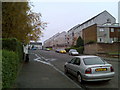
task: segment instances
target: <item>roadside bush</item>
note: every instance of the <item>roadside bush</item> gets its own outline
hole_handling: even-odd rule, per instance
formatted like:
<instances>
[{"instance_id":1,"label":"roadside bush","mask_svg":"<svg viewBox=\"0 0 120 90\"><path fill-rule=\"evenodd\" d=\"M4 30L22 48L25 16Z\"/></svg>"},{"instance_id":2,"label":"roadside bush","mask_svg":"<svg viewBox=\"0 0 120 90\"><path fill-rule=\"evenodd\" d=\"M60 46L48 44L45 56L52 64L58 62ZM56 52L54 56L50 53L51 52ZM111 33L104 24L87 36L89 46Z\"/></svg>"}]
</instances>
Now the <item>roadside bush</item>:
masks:
<instances>
[{"instance_id":1,"label":"roadside bush","mask_svg":"<svg viewBox=\"0 0 120 90\"><path fill-rule=\"evenodd\" d=\"M80 47L78 48L75 49L80 53L78 54L83 54L84 50L84 47Z\"/></svg>"},{"instance_id":2,"label":"roadside bush","mask_svg":"<svg viewBox=\"0 0 120 90\"><path fill-rule=\"evenodd\" d=\"M2 82L3 80L2 84L3 88L10 88L14 82L14 81L16 78L19 66L20 66L20 62L24 61L23 60L23 48L22 44L18 41L16 40L18 39L2 39L2 50L3 48L2 55Z\"/></svg>"},{"instance_id":3,"label":"roadside bush","mask_svg":"<svg viewBox=\"0 0 120 90\"><path fill-rule=\"evenodd\" d=\"M2 50L0 50L0 90L2 89Z\"/></svg>"},{"instance_id":4,"label":"roadside bush","mask_svg":"<svg viewBox=\"0 0 120 90\"><path fill-rule=\"evenodd\" d=\"M65 48L66 52L69 52L70 48Z\"/></svg>"},{"instance_id":5,"label":"roadside bush","mask_svg":"<svg viewBox=\"0 0 120 90\"><path fill-rule=\"evenodd\" d=\"M14 38L10 39L12 38L8 39L4 38L6 39L2 39L2 49L5 49L11 51L16 51L17 47L16 49L17 45L17 40L15 38L13 39Z\"/></svg>"},{"instance_id":6,"label":"roadside bush","mask_svg":"<svg viewBox=\"0 0 120 90\"><path fill-rule=\"evenodd\" d=\"M19 58L20 63L23 59L23 48L22 44L18 41L16 40L18 39L12 38L8 39L2 39L2 49L7 49L5 50L13 51L18 54Z\"/></svg>"},{"instance_id":7,"label":"roadside bush","mask_svg":"<svg viewBox=\"0 0 120 90\"><path fill-rule=\"evenodd\" d=\"M14 52L12 51L2 50L2 87L5 88L10 88L11 86L14 82L16 78L19 64L19 60L18 55Z\"/></svg>"}]
</instances>

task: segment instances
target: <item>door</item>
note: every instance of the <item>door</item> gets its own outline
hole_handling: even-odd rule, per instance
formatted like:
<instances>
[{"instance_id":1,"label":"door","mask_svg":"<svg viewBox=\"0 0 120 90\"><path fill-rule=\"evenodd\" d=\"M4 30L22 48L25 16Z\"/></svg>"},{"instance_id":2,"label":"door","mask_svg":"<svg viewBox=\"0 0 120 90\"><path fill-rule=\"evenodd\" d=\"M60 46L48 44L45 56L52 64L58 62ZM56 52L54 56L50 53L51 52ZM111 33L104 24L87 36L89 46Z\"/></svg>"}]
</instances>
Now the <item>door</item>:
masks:
<instances>
[{"instance_id":1,"label":"door","mask_svg":"<svg viewBox=\"0 0 120 90\"><path fill-rule=\"evenodd\" d=\"M72 70L75 71L73 73L76 77L77 75L78 70L79 72L80 64L80 58L76 58L73 64Z\"/></svg>"},{"instance_id":2,"label":"door","mask_svg":"<svg viewBox=\"0 0 120 90\"><path fill-rule=\"evenodd\" d=\"M77 75L77 71L79 70L80 66L80 59L78 58L73 58L70 63L69 66L69 73L70 71L73 75Z\"/></svg>"},{"instance_id":3,"label":"door","mask_svg":"<svg viewBox=\"0 0 120 90\"><path fill-rule=\"evenodd\" d=\"M72 73L73 75L73 63L74 63L76 58L74 58L70 61L69 61L67 66L68 72Z\"/></svg>"}]
</instances>

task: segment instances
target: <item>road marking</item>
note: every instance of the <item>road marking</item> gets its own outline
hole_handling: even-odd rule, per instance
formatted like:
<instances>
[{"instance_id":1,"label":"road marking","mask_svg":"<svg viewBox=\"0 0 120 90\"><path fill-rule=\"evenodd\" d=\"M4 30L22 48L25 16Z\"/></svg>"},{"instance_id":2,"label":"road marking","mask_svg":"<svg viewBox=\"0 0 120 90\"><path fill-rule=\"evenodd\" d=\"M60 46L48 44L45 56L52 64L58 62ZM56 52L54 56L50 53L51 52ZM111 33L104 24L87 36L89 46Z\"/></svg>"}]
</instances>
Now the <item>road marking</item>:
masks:
<instances>
[{"instance_id":1,"label":"road marking","mask_svg":"<svg viewBox=\"0 0 120 90\"><path fill-rule=\"evenodd\" d=\"M63 73L65 72L63 72L57 68L49 62L45 62L49 60L46 60L43 56L39 55L42 57L40 57L36 54L34 55L38 58L34 59L34 60L38 62L42 62L41 63L49 65L53 67L53 68L64 76L73 83L79 88L81 88L81 87L68 77ZM44 59L44 61L41 60ZM53 60L54 60L54 59L53 58Z\"/></svg>"},{"instance_id":2,"label":"road marking","mask_svg":"<svg viewBox=\"0 0 120 90\"><path fill-rule=\"evenodd\" d=\"M42 60L41 56L40 58L36 53L35 55L37 58L33 60L35 61L43 63L49 65L51 65L49 62L43 61Z\"/></svg>"}]
</instances>

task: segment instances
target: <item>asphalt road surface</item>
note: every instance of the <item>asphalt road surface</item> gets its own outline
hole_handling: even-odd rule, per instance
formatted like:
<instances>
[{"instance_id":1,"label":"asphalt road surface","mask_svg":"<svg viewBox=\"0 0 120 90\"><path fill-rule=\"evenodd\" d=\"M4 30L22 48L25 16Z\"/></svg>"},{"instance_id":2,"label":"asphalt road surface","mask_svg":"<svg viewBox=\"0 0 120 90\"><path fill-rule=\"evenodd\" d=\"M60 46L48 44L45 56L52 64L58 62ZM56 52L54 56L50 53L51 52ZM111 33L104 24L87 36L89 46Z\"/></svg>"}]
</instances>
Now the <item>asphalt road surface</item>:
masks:
<instances>
[{"instance_id":1,"label":"asphalt road surface","mask_svg":"<svg viewBox=\"0 0 120 90\"><path fill-rule=\"evenodd\" d=\"M107 62L113 65L113 66L115 73L115 77L113 77L113 79L108 82L104 81L94 82L85 82L82 84L80 84L77 80L77 78L69 74L65 75L67 74L64 74L64 66L65 62L69 61L74 56L71 56L67 54L56 53L55 51L51 51L39 50L31 50L29 51L30 57L30 63L32 62L36 62L43 65L43 67L46 67L45 65L48 65L53 68L53 69L58 71L58 73L56 74L60 73L62 73L60 74L64 77L61 78L61 76L57 75L56 75L58 80L58 77L61 81L59 82L66 82L64 86L64 83L61 84L61 87L59 84L58 87L56 86L58 88L62 87L65 88L63 87L69 88L76 88L89 89L87 90L92 89L97 89L101 88L112 89L118 89L118 61L116 61L109 59ZM24 75L24 72L19 74L22 74L20 75L18 80L17 81L17 85L20 87L25 86L23 85L25 84L21 85L21 82L24 82L23 77L24 79L23 73ZM43 80L43 84L42 87L46 87L44 85L44 81L46 79L48 79L43 77L44 80ZM53 88L53 86L52 86L53 84L49 84L48 87ZM48 74L49 76L50 74L50 72L47 73L46 71L47 76ZM38 71L42 73L44 71ZM23 65L26 67L27 67L27 65ZM52 74L53 72L56 73L53 71L51 71ZM51 76L50 76L52 78L56 78ZM50 82L45 82L46 84ZM21 70L24 71L24 70L25 69ZM42 69L45 70L44 68ZM57 81L56 84L57 86ZM72 87L71 85L72 82ZM34 63L33 65L35 65ZM71 83L68 83L69 82ZM66 86L67 84L67 87Z\"/></svg>"},{"instance_id":2,"label":"asphalt road surface","mask_svg":"<svg viewBox=\"0 0 120 90\"><path fill-rule=\"evenodd\" d=\"M71 56L67 54L56 53L55 51L51 51L39 50L33 50L35 51L30 51L30 53L32 53L36 54L40 57L42 57L45 61L50 63L60 71L64 73L64 63L70 60L73 56ZM113 77L113 79L108 82L103 81L95 82L85 82L85 83L81 85L77 80L76 77L75 77L71 75L65 75L68 77L72 80L77 84L83 88L85 89L88 88L106 88L117 89L118 87L118 61L116 61L109 59L111 60L107 60L108 63L112 64L115 72L115 77Z\"/></svg>"}]
</instances>

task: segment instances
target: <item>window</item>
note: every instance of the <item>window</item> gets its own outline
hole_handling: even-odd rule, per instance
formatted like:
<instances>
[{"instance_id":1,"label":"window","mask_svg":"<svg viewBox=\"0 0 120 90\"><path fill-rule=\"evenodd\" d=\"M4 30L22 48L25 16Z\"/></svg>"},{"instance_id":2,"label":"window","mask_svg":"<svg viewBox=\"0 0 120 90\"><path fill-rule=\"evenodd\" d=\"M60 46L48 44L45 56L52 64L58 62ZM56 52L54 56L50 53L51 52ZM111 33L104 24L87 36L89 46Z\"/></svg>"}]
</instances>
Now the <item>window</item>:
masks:
<instances>
[{"instance_id":1,"label":"window","mask_svg":"<svg viewBox=\"0 0 120 90\"><path fill-rule=\"evenodd\" d=\"M99 38L100 42L102 41L101 37L100 40Z\"/></svg>"},{"instance_id":2,"label":"window","mask_svg":"<svg viewBox=\"0 0 120 90\"><path fill-rule=\"evenodd\" d=\"M72 60L67 63L72 63L73 64L75 62L76 58L73 58Z\"/></svg>"},{"instance_id":3,"label":"window","mask_svg":"<svg viewBox=\"0 0 120 90\"><path fill-rule=\"evenodd\" d=\"M111 28L111 32L114 32L114 28Z\"/></svg>"},{"instance_id":4,"label":"window","mask_svg":"<svg viewBox=\"0 0 120 90\"><path fill-rule=\"evenodd\" d=\"M111 23L111 21L108 17L107 22L110 23Z\"/></svg>"},{"instance_id":5,"label":"window","mask_svg":"<svg viewBox=\"0 0 120 90\"><path fill-rule=\"evenodd\" d=\"M110 38L111 43L113 43L114 42L114 38Z\"/></svg>"},{"instance_id":6,"label":"window","mask_svg":"<svg viewBox=\"0 0 120 90\"><path fill-rule=\"evenodd\" d=\"M102 32L105 30L102 28L100 28L99 31Z\"/></svg>"},{"instance_id":7,"label":"window","mask_svg":"<svg viewBox=\"0 0 120 90\"><path fill-rule=\"evenodd\" d=\"M74 64L76 65L80 65L80 59L78 58L76 58Z\"/></svg>"},{"instance_id":8,"label":"window","mask_svg":"<svg viewBox=\"0 0 120 90\"><path fill-rule=\"evenodd\" d=\"M74 36L74 32L72 32L72 36Z\"/></svg>"},{"instance_id":9,"label":"window","mask_svg":"<svg viewBox=\"0 0 120 90\"><path fill-rule=\"evenodd\" d=\"M89 58L84 58L83 60L86 66L87 65L92 65L101 64L105 64L105 63L101 58L97 57L91 57Z\"/></svg>"},{"instance_id":10,"label":"window","mask_svg":"<svg viewBox=\"0 0 120 90\"><path fill-rule=\"evenodd\" d=\"M115 43L116 42L118 41L118 38L115 37L113 38Z\"/></svg>"},{"instance_id":11,"label":"window","mask_svg":"<svg viewBox=\"0 0 120 90\"><path fill-rule=\"evenodd\" d=\"M118 32L120 32L120 29L118 29Z\"/></svg>"},{"instance_id":12,"label":"window","mask_svg":"<svg viewBox=\"0 0 120 90\"><path fill-rule=\"evenodd\" d=\"M104 42L102 38L98 38L98 42Z\"/></svg>"}]
</instances>

